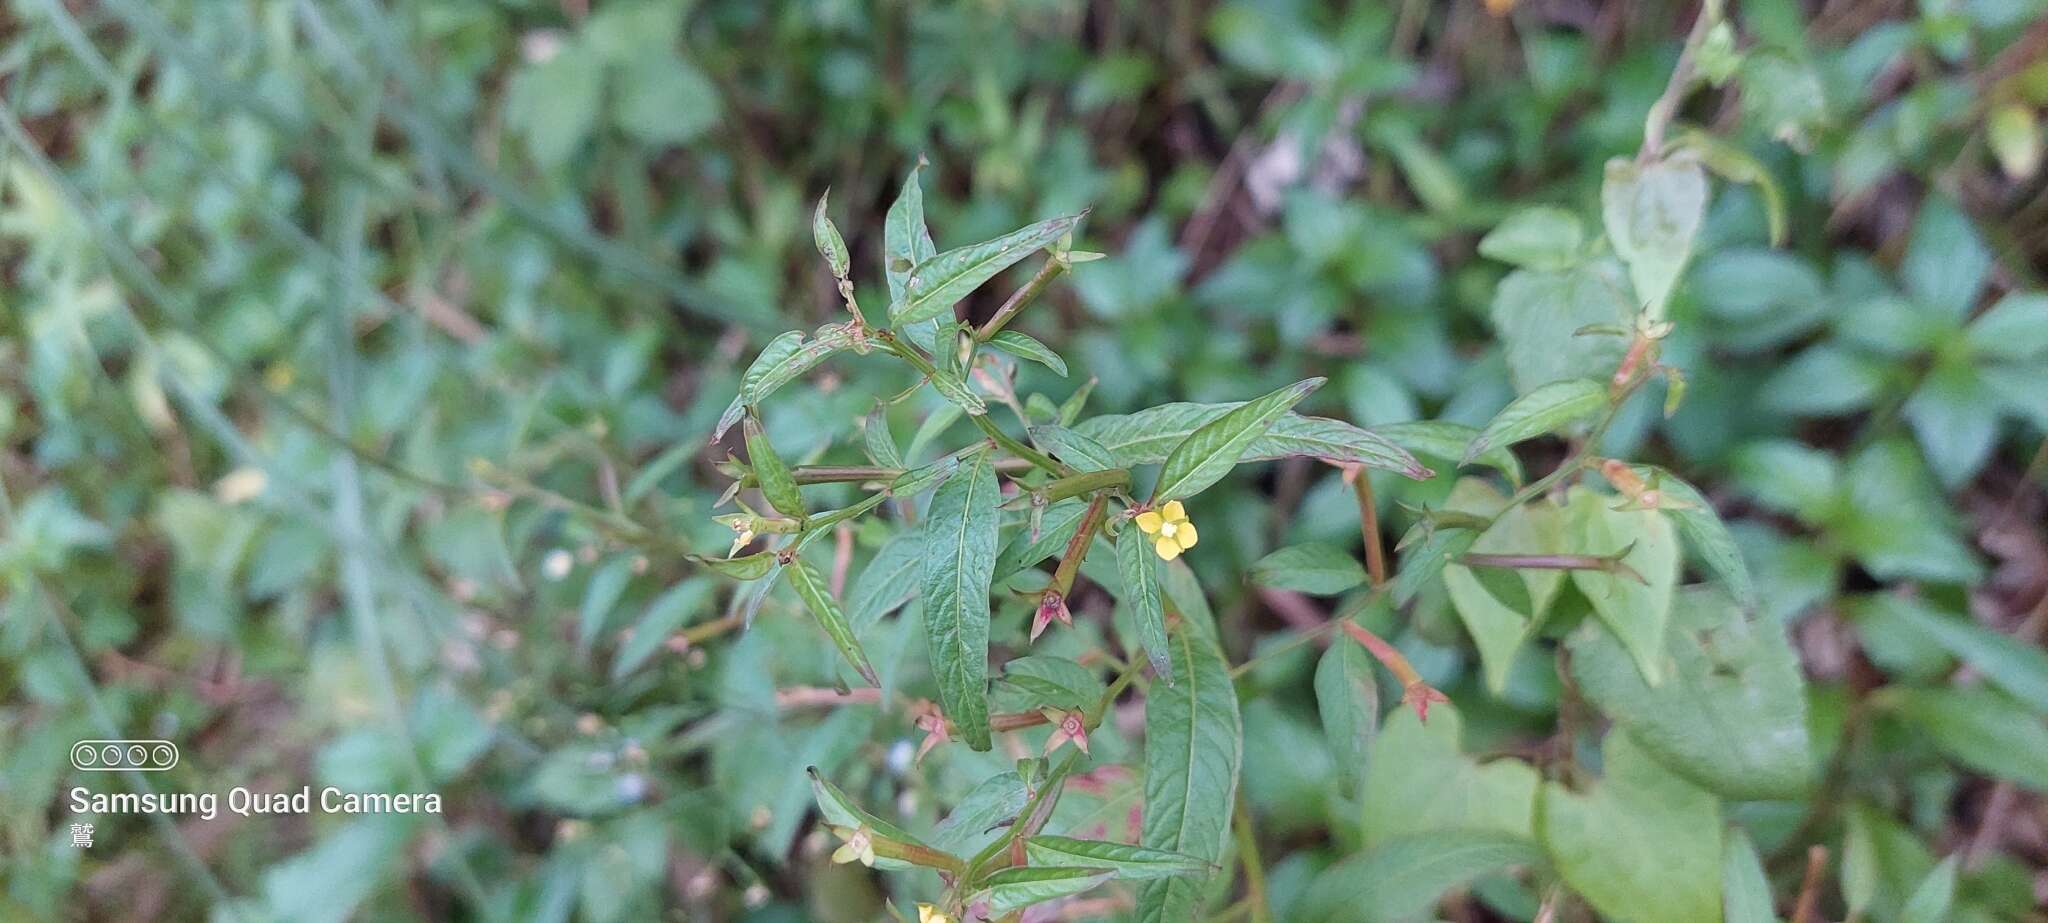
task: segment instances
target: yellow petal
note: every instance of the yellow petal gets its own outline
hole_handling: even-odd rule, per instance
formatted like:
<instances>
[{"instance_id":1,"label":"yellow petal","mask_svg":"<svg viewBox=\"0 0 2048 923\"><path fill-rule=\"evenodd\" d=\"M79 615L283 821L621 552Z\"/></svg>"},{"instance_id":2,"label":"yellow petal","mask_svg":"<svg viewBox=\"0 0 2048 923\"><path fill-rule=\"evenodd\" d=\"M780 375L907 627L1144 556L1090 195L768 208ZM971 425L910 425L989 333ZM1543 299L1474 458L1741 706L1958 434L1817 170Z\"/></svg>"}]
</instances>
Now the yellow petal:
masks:
<instances>
[{"instance_id":1,"label":"yellow petal","mask_svg":"<svg viewBox=\"0 0 2048 923\"><path fill-rule=\"evenodd\" d=\"M875 859L875 854L871 842L863 842L859 857L862 864L867 866L872 867Z\"/></svg>"},{"instance_id":2,"label":"yellow petal","mask_svg":"<svg viewBox=\"0 0 2048 923\"><path fill-rule=\"evenodd\" d=\"M860 855L852 843L840 845L833 853L831 857L833 862L842 864L854 861Z\"/></svg>"},{"instance_id":3,"label":"yellow petal","mask_svg":"<svg viewBox=\"0 0 2048 923\"><path fill-rule=\"evenodd\" d=\"M1174 539L1184 549L1195 547L1199 537L1195 526L1190 521L1179 524Z\"/></svg>"},{"instance_id":4,"label":"yellow petal","mask_svg":"<svg viewBox=\"0 0 2048 923\"><path fill-rule=\"evenodd\" d=\"M1182 550L1181 546L1171 539L1162 538L1156 541L1155 550L1158 556L1164 560L1171 561L1178 557Z\"/></svg>"},{"instance_id":5,"label":"yellow petal","mask_svg":"<svg viewBox=\"0 0 2048 923\"><path fill-rule=\"evenodd\" d=\"M1166 503L1161 511L1167 521L1184 521L1188 518L1183 503L1177 499Z\"/></svg>"},{"instance_id":6,"label":"yellow petal","mask_svg":"<svg viewBox=\"0 0 2048 923\"><path fill-rule=\"evenodd\" d=\"M1147 534L1159 532L1163 523L1162 517L1158 512L1146 511L1136 516L1136 524Z\"/></svg>"}]
</instances>

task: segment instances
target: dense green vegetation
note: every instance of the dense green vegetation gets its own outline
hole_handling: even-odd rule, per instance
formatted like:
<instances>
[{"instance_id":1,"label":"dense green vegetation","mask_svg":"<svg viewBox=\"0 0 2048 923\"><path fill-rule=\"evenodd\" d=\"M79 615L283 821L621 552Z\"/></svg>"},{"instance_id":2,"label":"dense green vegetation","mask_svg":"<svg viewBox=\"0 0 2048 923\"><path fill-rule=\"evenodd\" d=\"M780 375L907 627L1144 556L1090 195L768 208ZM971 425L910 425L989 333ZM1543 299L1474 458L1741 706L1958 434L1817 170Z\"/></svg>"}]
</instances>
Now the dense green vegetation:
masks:
<instances>
[{"instance_id":1,"label":"dense green vegetation","mask_svg":"<svg viewBox=\"0 0 2048 923\"><path fill-rule=\"evenodd\" d=\"M2040 113L2048 104L2048 12L2040 1L1643 3L1008 0L966 2L21 0L0 38L0 919L1525 921L2039 921L2048 885L2048 373L2048 204ZM112 737L175 741L181 762L165 773L82 773L73 744ZM82 810L76 791L220 794L215 816ZM437 794L439 813L342 813L318 807L326 791ZM227 793L307 788L312 811L240 811Z\"/></svg>"}]
</instances>

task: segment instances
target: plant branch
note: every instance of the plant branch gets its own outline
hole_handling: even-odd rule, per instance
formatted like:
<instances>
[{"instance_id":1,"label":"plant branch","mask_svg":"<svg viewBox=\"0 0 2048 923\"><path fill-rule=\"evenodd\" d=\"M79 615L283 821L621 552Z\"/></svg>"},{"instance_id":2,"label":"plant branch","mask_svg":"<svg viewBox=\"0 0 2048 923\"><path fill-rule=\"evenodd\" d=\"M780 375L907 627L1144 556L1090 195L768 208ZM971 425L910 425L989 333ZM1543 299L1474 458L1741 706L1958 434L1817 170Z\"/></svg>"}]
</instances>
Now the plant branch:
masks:
<instances>
[{"instance_id":1,"label":"plant branch","mask_svg":"<svg viewBox=\"0 0 2048 923\"><path fill-rule=\"evenodd\" d=\"M985 342L999 332L1040 294L1065 268L1065 261L1057 257L1048 257L1044 265L1026 284L1014 292L984 324L973 334L976 342Z\"/></svg>"},{"instance_id":2,"label":"plant branch","mask_svg":"<svg viewBox=\"0 0 2048 923\"><path fill-rule=\"evenodd\" d=\"M1705 0L1688 36L1666 87L1646 116L1644 139L1638 157L1638 161L1646 161L1663 149L1665 136L1671 121L1693 82L1698 51L1715 25L1721 21L1723 0Z\"/></svg>"}]
</instances>

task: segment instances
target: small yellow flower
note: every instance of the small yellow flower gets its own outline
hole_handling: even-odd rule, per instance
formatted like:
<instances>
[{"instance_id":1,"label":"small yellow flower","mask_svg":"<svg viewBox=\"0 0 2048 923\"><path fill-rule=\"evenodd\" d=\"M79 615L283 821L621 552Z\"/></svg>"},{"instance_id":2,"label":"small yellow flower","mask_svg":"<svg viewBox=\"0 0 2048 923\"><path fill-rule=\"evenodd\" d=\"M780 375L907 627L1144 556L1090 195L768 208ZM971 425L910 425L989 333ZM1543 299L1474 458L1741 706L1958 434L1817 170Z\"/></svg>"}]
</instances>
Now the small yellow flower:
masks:
<instances>
[{"instance_id":1,"label":"small yellow flower","mask_svg":"<svg viewBox=\"0 0 2048 923\"><path fill-rule=\"evenodd\" d=\"M952 918L936 906L926 903L919 903L917 906L919 923L953 923Z\"/></svg>"},{"instance_id":2,"label":"small yellow flower","mask_svg":"<svg viewBox=\"0 0 2048 923\"><path fill-rule=\"evenodd\" d=\"M863 865L873 867L875 856L870 831L864 826L857 829L835 826L830 829L845 842L835 850L831 857L833 862L843 864L858 860Z\"/></svg>"},{"instance_id":3,"label":"small yellow flower","mask_svg":"<svg viewBox=\"0 0 2048 923\"><path fill-rule=\"evenodd\" d=\"M1173 560L1186 550L1195 546L1199 538L1196 528L1189 520L1183 505L1179 500L1166 502L1159 510L1140 513L1136 518L1136 523L1143 532L1154 537L1154 548L1159 557L1168 561Z\"/></svg>"}]
</instances>

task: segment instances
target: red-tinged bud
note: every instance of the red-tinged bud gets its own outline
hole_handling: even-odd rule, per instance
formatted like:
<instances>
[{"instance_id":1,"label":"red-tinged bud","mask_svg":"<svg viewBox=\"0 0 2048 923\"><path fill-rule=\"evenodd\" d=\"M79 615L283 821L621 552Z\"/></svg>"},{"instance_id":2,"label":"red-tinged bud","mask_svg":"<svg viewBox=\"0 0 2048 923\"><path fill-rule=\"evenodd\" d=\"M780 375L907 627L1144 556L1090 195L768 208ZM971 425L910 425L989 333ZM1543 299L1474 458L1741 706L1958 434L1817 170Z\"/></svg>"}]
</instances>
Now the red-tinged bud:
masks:
<instances>
[{"instance_id":1,"label":"red-tinged bud","mask_svg":"<svg viewBox=\"0 0 2048 923\"><path fill-rule=\"evenodd\" d=\"M1072 626L1071 614L1064 597L1057 589L1047 589L1042 595L1034 617L1029 639L1035 642L1052 620L1057 620L1068 627Z\"/></svg>"}]
</instances>

